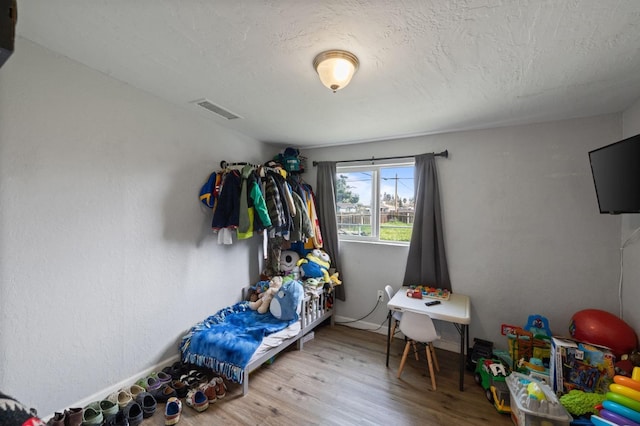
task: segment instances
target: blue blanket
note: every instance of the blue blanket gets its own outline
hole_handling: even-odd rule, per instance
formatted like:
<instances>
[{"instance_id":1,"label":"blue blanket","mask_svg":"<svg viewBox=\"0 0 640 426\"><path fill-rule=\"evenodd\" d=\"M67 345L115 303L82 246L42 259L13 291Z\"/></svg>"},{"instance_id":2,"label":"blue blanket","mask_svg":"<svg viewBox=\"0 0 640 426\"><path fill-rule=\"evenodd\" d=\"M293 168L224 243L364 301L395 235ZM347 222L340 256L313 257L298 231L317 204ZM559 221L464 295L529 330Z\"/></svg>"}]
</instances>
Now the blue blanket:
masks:
<instances>
[{"instance_id":1,"label":"blue blanket","mask_svg":"<svg viewBox=\"0 0 640 426\"><path fill-rule=\"evenodd\" d=\"M270 313L261 314L249 308L248 302L241 302L223 309L194 326L182 339L180 346L183 361L208 368L237 383L242 383L244 378L244 369L266 335L279 331L297 320L285 321L277 319Z\"/></svg>"}]
</instances>

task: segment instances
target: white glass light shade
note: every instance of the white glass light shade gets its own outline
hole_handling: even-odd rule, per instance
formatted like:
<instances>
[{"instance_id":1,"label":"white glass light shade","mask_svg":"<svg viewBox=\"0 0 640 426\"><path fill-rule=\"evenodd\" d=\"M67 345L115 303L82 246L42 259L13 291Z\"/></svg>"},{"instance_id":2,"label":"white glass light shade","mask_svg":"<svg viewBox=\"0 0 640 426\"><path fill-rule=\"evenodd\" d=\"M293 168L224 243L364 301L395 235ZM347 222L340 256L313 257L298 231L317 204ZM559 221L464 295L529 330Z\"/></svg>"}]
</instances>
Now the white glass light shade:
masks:
<instances>
[{"instance_id":1,"label":"white glass light shade","mask_svg":"<svg viewBox=\"0 0 640 426\"><path fill-rule=\"evenodd\" d=\"M316 56L313 63L322 83L328 88L334 92L343 88L348 85L359 66L359 62L356 56L349 52L338 50L331 50L323 52Z\"/></svg>"}]
</instances>

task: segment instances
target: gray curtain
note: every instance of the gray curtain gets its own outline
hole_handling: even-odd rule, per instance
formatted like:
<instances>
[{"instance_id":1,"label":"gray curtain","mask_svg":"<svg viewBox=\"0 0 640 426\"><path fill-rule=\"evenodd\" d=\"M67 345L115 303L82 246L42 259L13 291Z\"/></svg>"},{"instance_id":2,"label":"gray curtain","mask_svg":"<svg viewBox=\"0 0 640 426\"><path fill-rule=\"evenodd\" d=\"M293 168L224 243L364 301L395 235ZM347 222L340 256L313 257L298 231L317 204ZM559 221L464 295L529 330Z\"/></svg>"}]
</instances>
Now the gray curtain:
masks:
<instances>
[{"instance_id":1,"label":"gray curtain","mask_svg":"<svg viewBox=\"0 0 640 426\"><path fill-rule=\"evenodd\" d=\"M415 157L415 215L403 285L429 285L450 290L451 286L445 250L442 219L436 165L436 160L433 154L423 154Z\"/></svg>"},{"instance_id":2,"label":"gray curtain","mask_svg":"<svg viewBox=\"0 0 640 426\"><path fill-rule=\"evenodd\" d=\"M319 162L317 165L317 188L316 193L317 203L316 208L319 219L323 242L323 249L330 255L332 265L340 274L339 278L344 284L335 287L335 297L343 301L346 300L343 272L340 266L340 261L336 212L336 162Z\"/></svg>"}]
</instances>

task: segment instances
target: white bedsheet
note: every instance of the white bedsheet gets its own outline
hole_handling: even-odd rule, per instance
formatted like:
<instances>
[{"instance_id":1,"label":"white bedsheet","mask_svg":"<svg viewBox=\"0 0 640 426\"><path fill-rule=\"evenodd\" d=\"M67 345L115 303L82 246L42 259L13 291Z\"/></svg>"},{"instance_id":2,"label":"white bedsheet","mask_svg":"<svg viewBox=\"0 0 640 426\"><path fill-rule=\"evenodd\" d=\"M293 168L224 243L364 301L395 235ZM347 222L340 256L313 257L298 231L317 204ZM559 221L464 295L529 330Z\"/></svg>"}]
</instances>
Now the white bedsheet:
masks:
<instances>
[{"instance_id":1,"label":"white bedsheet","mask_svg":"<svg viewBox=\"0 0 640 426\"><path fill-rule=\"evenodd\" d=\"M300 332L301 328L301 321L297 321L284 329L277 332L269 335L264 338L261 344L255 352L249 362L249 364L269 350L280 345L283 341L289 338L296 336Z\"/></svg>"}]
</instances>

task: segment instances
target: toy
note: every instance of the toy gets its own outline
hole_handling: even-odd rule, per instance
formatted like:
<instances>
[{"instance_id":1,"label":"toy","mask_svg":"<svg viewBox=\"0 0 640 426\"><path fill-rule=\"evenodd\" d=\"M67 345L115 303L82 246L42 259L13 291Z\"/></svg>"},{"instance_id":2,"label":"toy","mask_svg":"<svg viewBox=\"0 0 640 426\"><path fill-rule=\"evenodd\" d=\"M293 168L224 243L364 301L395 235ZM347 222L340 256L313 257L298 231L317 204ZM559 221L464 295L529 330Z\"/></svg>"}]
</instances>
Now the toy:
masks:
<instances>
[{"instance_id":1,"label":"toy","mask_svg":"<svg viewBox=\"0 0 640 426\"><path fill-rule=\"evenodd\" d=\"M619 359L623 354L628 354L637 348L638 342L635 331L626 322L614 315L608 312L596 309L588 309L577 312L573 315L571 319L569 330L572 337L578 340L610 348L613 354Z\"/></svg>"},{"instance_id":2,"label":"toy","mask_svg":"<svg viewBox=\"0 0 640 426\"><path fill-rule=\"evenodd\" d=\"M285 278L284 283L276 293L273 298L270 304L270 312L274 317L284 321L297 320L301 302L303 295L303 287L299 281Z\"/></svg>"},{"instance_id":3,"label":"toy","mask_svg":"<svg viewBox=\"0 0 640 426\"><path fill-rule=\"evenodd\" d=\"M315 278L322 278L326 283L331 281L328 271L330 266L330 258L328 254L322 250L318 249L315 249L304 258L299 260L297 265L300 269L300 276L306 278L312 277Z\"/></svg>"},{"instance_id":4,"label":"toy","mask_svg":"<svg viewBox=\"0 0 640 426\"><path fill-rule=\"evenodd\" d=\"M505 381L506 378L509 374L509 370L499 359L478 358L474 378L475 382L481 386L485 391L485 395L489 402L493 403L497 411L501 413L511 413L510 402L510 396L509 389Z\"/></svg>"},{"instance_id":5,"label":"toy","mask_svg":"<svg viewBox=\"0 0 640 426\"><path fill-rule=\"evenodd\" d=\"M605 397L603 394L589 392L585 392L581 390L574 389L563 395L559 399L560 403L566 408L569 413L575 416L581 416L587 414L597 414L595 407L603 401Z\"/></svg>"},{"instance_id":6,"label":"toy","mask_svg":"<svg viewBox=\"0 0 640 426\"><path fill-rule=\"evenodd\" d=\"M291 250L282 250L280 257L280 272L284 275L288 275L292 274L295 280L299 271L297 264L300 259L300 255L296 252Z\"/></svg>"},{"instance_id":7,"label":"toy","mask_svg":"<svg viewBox=\"0 0 640 426\"><path fill-rule=\"evenodd\" d=\"M266 313L269 309L270 304L273 298L282 285L284 279L280 276L274 276L269 282L269 288L264 292L260 294L258 300L254 302L250 302L249 305L250 309L259 311L257 312L261 314Z\"/></svg>"}]
</instances>

